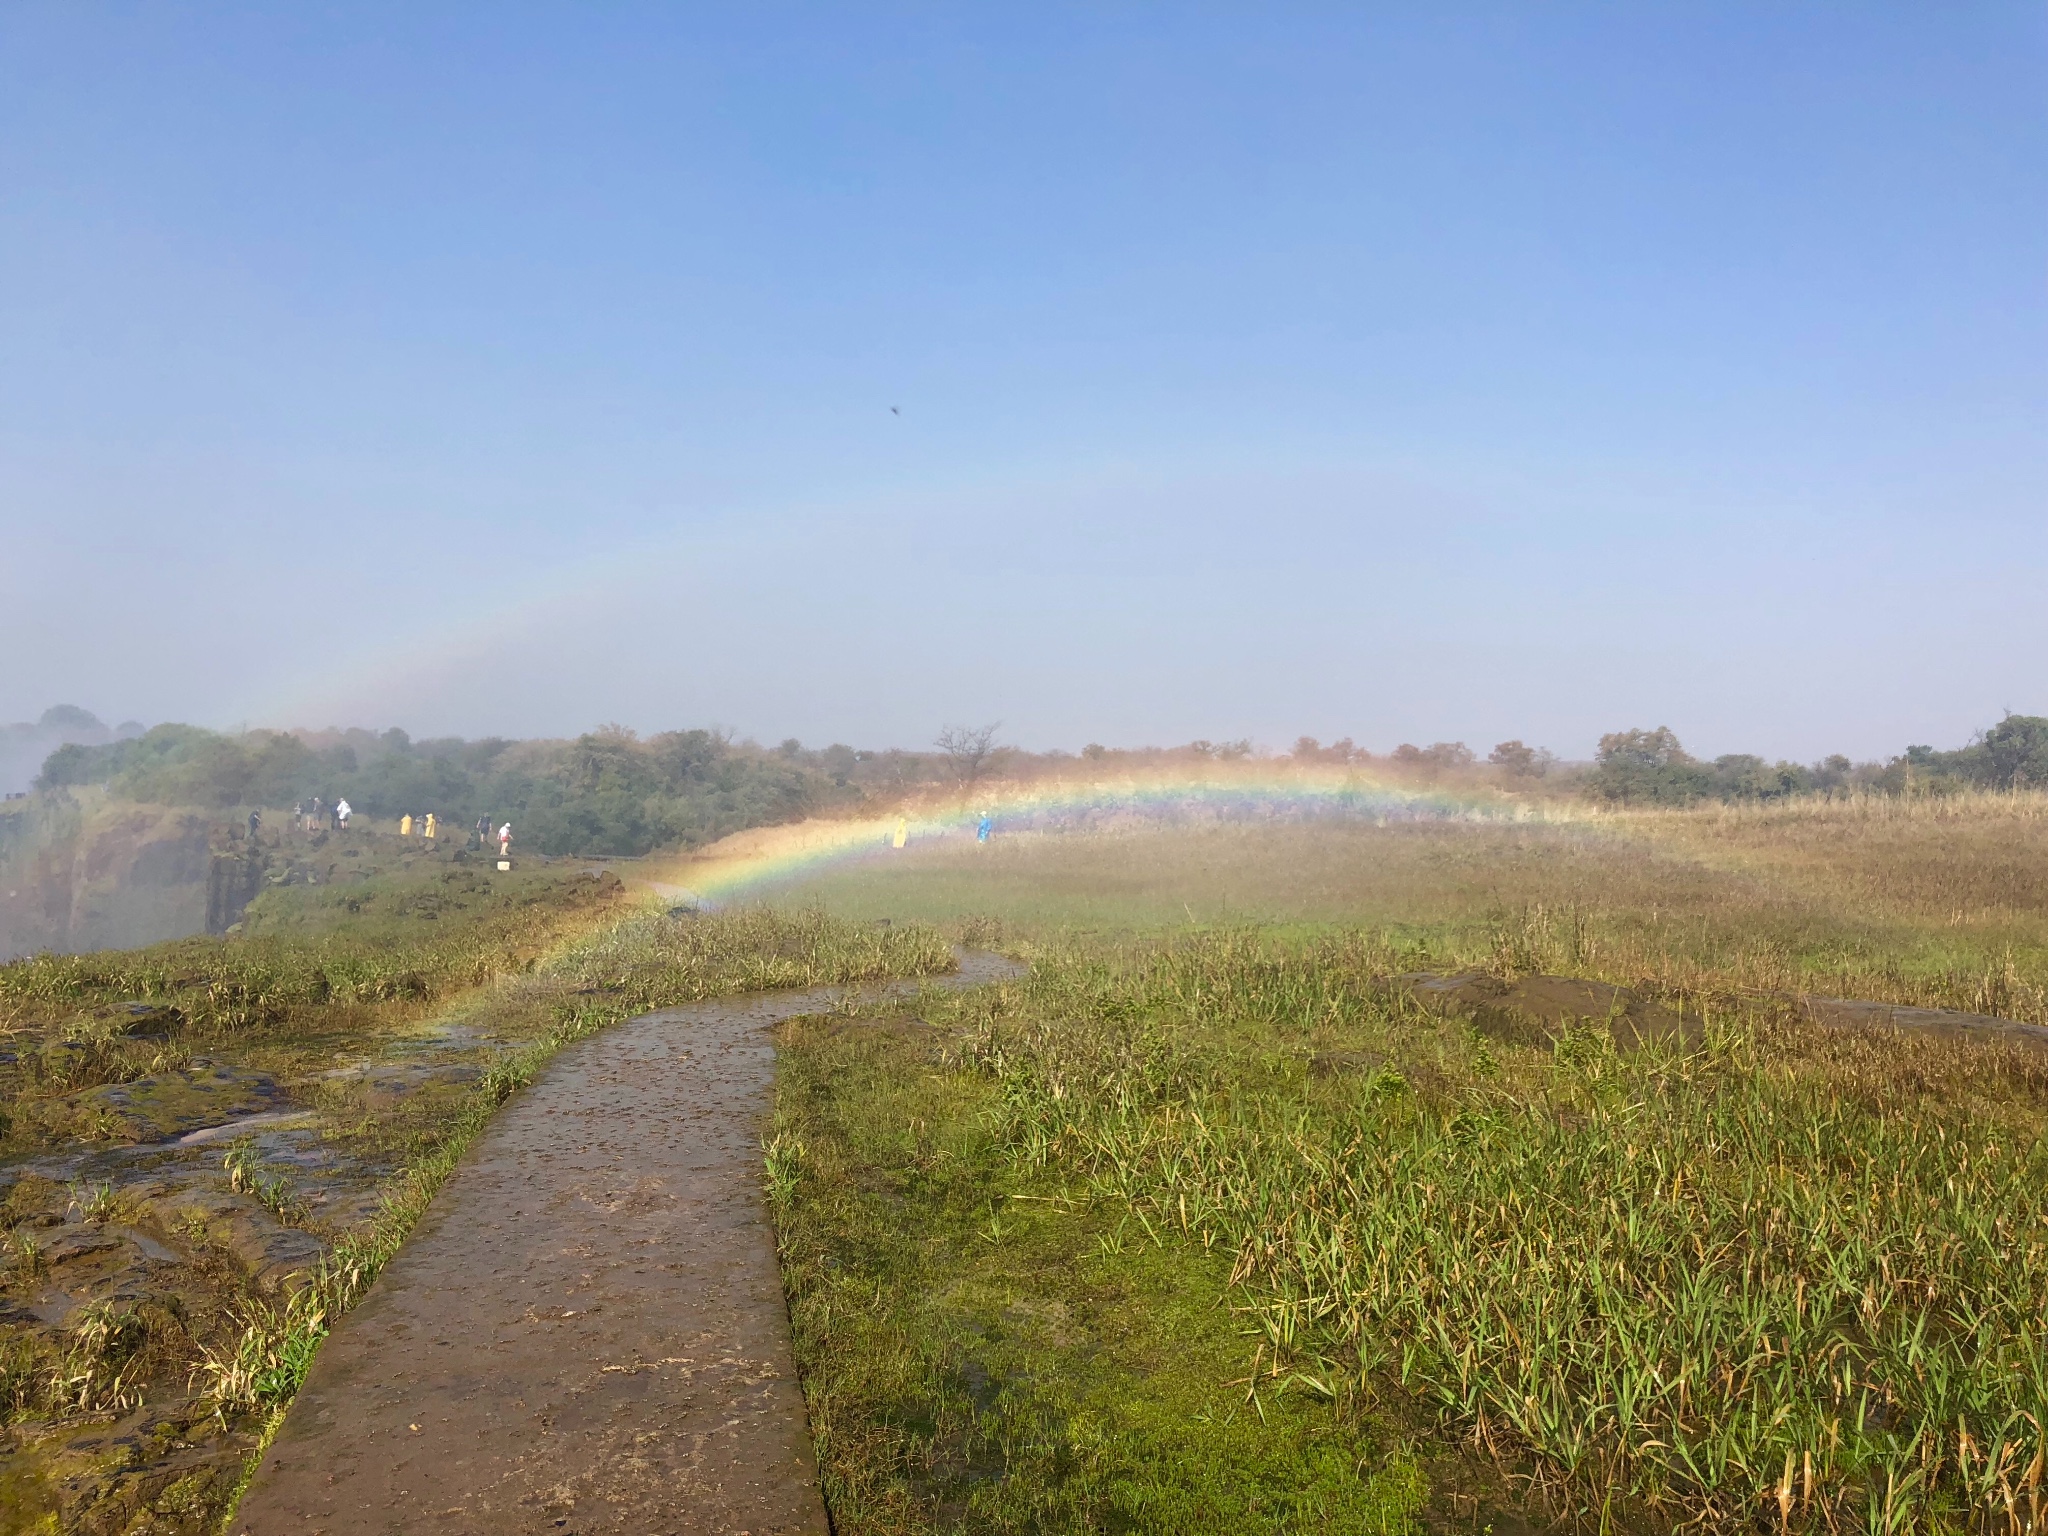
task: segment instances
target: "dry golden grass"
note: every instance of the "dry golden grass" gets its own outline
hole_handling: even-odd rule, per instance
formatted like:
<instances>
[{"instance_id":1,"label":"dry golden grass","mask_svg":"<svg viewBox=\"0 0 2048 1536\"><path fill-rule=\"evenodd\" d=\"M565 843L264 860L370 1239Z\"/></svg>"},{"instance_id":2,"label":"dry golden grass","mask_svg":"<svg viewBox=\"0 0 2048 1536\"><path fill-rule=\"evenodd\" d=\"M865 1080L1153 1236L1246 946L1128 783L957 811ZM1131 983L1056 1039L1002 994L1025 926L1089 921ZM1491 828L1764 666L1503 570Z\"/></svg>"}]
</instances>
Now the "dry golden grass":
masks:
<instances>
[{"instance_id":1,"label":"dry golden grass","mask_svg":"<svg viewBox=\"0 0 2048 1536\"><path fill-rule=\"evenodd\" d=\"M1870 797L1618 816L1612 822L1630 834L1717 866L1739 869L1803 895L1859 905L1866 910L1956 926L2009 924L2037 936L2048 913L2048 795L1977 793L1937 799Z\"/></svg>"}]
</instances>

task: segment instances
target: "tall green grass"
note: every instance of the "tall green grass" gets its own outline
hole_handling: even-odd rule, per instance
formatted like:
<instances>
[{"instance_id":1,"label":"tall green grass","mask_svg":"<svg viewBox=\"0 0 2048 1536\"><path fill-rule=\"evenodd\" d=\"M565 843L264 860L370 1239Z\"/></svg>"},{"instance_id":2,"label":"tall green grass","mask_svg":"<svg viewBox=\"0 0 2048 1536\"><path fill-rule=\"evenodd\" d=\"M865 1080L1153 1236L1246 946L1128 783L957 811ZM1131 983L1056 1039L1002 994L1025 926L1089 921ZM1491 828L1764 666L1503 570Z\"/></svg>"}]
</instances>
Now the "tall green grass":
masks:
<instances>
[{"instance_id":1,"label":"tall green grass","mask_svg":"<svg viewBox=\"0 0 2048 1536\"><path fill-rule=\"evenodd\" d=\"M1512 1045L1424 1015L1387 978L1411 958L1355 937L1285 951L1252 935L1225 933L1117 950L1052 947L1028 981L949 1003L960 1066L991 1082L1010 1156L1085 1200L1126 1208L1157 1239L1221 1252L1264 1347L1362 1402L1425 1410L1587 1510L1634 1508L1660 1521L1876 1531L2032 1523L2039 1511L2048 1405L2048 1154L2041 1135L2048 1057L2024 1049L1823 1030L1763 1002L1711 1016L1699 1050L1620 1054L1602 1026L1574 1028L1542 1048Z\"/></svg>"},{"instance_id":2,"label":"tall green grass","mask_svg":"<svg viewBox=\"0 0 2048 1536\"><path fill-rule=\"evenodd\" d=\"M793 1021L780 1032L776 1125L763 1146L797 1359L833 1529L843 1536L1112 1532L1166 1536L1215 1531L1240 1536L1408 1536L1422 1484L1412 1456L1330 1399L1246 1366L1251 1349L1229 1307L1229 1263L1190 1244L1154 1248L1125 1210L1077 1210L1039 1170L1021 1168L1006 1153L987 1080L937 1061L934 1032L898 1019L837 1015Z\"/></svg>"}]
</instances>

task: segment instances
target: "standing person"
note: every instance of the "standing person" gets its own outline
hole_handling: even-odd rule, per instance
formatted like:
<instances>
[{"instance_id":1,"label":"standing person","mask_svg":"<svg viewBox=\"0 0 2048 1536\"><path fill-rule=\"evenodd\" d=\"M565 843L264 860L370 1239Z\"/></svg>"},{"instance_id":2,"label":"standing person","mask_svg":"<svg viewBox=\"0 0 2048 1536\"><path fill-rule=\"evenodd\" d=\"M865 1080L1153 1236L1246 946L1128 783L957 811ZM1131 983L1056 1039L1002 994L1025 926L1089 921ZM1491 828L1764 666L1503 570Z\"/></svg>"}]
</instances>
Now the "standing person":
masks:
<instances>
[{"instance_id":1,"label":"standing person","mask_svg":"<svg viewBox=\"0 0 2048 1536\"><path fill-rule=\"evenodd\" d=\"M900 817L893 832L892 845L899 850L907 845L908 827L907 817Z\"/></svg>"},{"instance_id":2,"label":"standing person","mask_svg":"<svg viewBox=\"0 0 2048 1536\"><path fill-rule=\"evenodd\" d=\"M980 818L977 829L977 843L986 844L989 840L992 830L992 816L990 812L984 811Z\"/></svg>"},{"instance_id":3,"label":"standing person","mask_svg":"<svg viewBox=\"0 0 2048 1536\"><path fill-rule=\"evenodd\" d=\"M315 796L309 803L305 828L308 833L315 834L322 830L322 824L325 819L325 807L319 797Z\"/></svg>"},{"instance_id":4,"label":"standing person","mask_svg":"<svg viewBox=\"0 0 2048 1536\"><path fill-rule=\"evenodd\" d=\"M344 797L338 801L334 809L335 819L339 830L345 832L353 810Z\"/></svg>"},{"instance_id":5,"label":"standing person","mask_svg":"<svg viewBox=\"0 0 2048 1536\"><path fill-rule=\"evenodd\" d=\"M512 836L512 831L509 821L500 826L497 834L500 845L500 859L509 859L509 849Z\"/></svg>"},{"instance_id":6,"label":"standing person","mask_svg":"<svg viewBox=\"0 0 2048 1536\"><path fill-rule=\"evenodd\" d=\"M429 812L426 816L424 822L424 837L429 840L437 839L437 814Z\"/></svg>"},{"instance_id":7,"label":"standing person","mask_svg":"<svg viewBox=\"0 0 2048 1536\"><path fill-rule=\"evenodd\" d=\"M490 824L488 816L480 815L477 819L474 830L477 838L477 846L479 851L487 851L490 834Z\"/></svg>"},{"instance_id":8,"label":"standing person","mask_svg":"<svg viewBox=\"0 0 2048 1536\"><path fill-rule=\"evenodd\" d=\"M410 814L406 814L401 817L399 835L403 838L411 838L413 825L413 819Z\"/></svg>"},{"instance_id":9,"label":"standing person","mask_svg":"<svg viewBox=\"0 0 2048 1536\"><path fill-rule=\"evenodd\" d=\"M257 838L261 823L261 815L260 810L251 810L248 816L248 832L249 840L253 843Z\"/></svg>"}]
</instances>

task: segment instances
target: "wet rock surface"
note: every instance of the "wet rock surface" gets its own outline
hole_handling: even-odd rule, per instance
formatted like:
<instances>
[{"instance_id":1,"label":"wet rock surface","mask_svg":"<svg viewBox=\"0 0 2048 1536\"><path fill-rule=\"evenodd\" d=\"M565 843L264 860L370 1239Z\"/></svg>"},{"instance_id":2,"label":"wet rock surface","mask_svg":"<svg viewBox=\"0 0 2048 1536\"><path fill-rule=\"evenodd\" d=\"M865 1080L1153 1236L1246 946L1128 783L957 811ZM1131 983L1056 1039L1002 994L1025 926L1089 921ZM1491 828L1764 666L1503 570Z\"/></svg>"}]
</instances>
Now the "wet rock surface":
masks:
<instances>
[{"instance_id":1,"label":"wet rock surface","mask_svg":"<svg viewBox=\"0 0 2048 1536\"><path fill-rule=\"evenodd\" d=\"M271 1110L286 1101L284 1090L270 1074L197 1060L186 1068L85 1090L58 1101L74 1125L89 1129L100 1139L137 1143L167 1141L194 1131L222 1125Z\"/></svg>"},{"instance_id":2,"label":"wet rock surface","mask_svg":"<svg viewBox=\"0 0 2048 1536\"><path fill-rule=\"evenodd\" d=\"M773 1074L772 1024L833 1006L841 992L834 989L709 1002L642 1016L564 1050L541 1080L503 1109L372 1291L328 1339L241 1507L236 1532L533 1532L825 1532L761 1182L759 1131ZM945 984L971 985L1016 973L998 957L971 955Z\"/></svg>"},{"instance_id":3,"label":"wet rock surface","mask_svg":"<svg viewBox=\"0 0 2048 1536\"><path fill-rule=\"evenodd\" d=\"M87 1089L41 1105L96 1139L63 1143L0 1161L0 1219L9 1246L0 1256L0 1369L69 1370L95 1317L187 1351L209 1324L251 1303L277 1304L316 1271L334 1238L373 1215L388 1166L363 1160L325 1137L326 1119L267 1074L194 1061L187 1067ZM139 1393L112 1384L108 1368L90 1400L53 1420L31 1419L0 1430L0 1530L195 1536L216 1530L222 1503L240 1482L255 1442L252 1424L221 1422L182 1367ZM439 1037L409 1043L401 1060L364 1064L387 1101L474 1081L474 1062L447 1058ZM231 1147L290 1192L284 1213L232 1185L222 1160ZM53 1054L61 1068L72 1042L60 1042Z\"/></svg>"},{"instance_id":4,"label":"wet rock surface","mask_svg":"<svg viewBox=\"0 0 2048 1536\"><path fill-rule=\"evenodd\" d=\"M258 1202L246 1196L192 1182L167 1182L142 1187L135 1192L160 1230L177 1232L188 1244L209 1247L231 1259L260 1291L273 1294L288 1290L314 1273L326 1251L326 1244L312 1233L285 1225Z\"/></svg>"},{"instance_id":5,"label":"wet rock surface","mask_svg":"<svg viewBox=\"0 0 2048 1536\"><path fill-rule=\"evenodd\" d=\"M253 1435L223 1435L211 1421L181 1406L147 1405L120 1416L107 1415L101 1423L50 1438L37 1447L51 1475L31 1484L0 1469L0 1506L19 1529L45 1529L90 1536L131 1536L203 1526L209 1512L218 1509L240 1478L246 1458L255 1445Z\"/></svg>"}]
</instances>

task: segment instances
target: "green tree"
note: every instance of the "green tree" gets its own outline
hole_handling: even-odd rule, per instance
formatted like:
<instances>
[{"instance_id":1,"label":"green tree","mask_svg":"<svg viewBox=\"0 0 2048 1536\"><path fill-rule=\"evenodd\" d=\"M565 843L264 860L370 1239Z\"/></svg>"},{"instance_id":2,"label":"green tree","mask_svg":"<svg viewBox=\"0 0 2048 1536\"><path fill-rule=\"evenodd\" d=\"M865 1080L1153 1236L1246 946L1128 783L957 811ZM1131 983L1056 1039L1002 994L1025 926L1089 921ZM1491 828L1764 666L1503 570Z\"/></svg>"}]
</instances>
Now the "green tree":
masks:
<instances>
[{"instance_id":1,"label":"green tree","mask_svg":"<svg viewBox=\"0 0 2048 1536\"><path fill-rule=\"evenodd\" d=\"M2007 714L1998 724L1983 732L1978 742L1965 754L1974 758L1972 778L1990 786L2004 789L2048 786L2048 717Z\"/></svg>"},{"instance_id":2,"label":"green tree","mask_svg":"<svg viewBox=\"0 0 2048 1536\"><path fill-rule=\"evenodd\" d=\"M1604 735L1600 741L1590 787L1603 798L1620 803L1685 804L1706 796L1712 787L1709 773L1684 749L1677 736L1665 725L1652 730L1634 729Z\"/></svg>"},{"instance_id":3,"label":"green tree","mask_svg":"<svg viewBox=\"0 0 2048 1536\"><path fill-rule=\"evenodd\" d=\"M1715 759L1708 773L1709 791L1717 798L1734 801L1779 799L1812 787L1812 775L1801 765L1784 761L1772 764L1753 754L1727 754Z\"/></svg>"},{"instance_id":4,"label":"green tree","mask_svg":"<svg viewBox=\"0 0 2048 1536\"><path fill-rule=\"evenodd\" d=\"M545 854L635 855L666 845L692 846L750 826L801 818L833 792L813 754L762 751L704 730L662 733L644 742L622 727L608 726L570 741L412 740L403 731L349 733L348 738L317 749L299 736L271 731L225 736L190 726L166 725L128 742L60 749L45 761L40 788L103 782L116 794L145 802L206 807L285 806L316 795L329 803L344 797L365 817L388 818L432 812L455 827L481 816L516 824L520 846ZM832 759L843 772L854 764L851 749L840 748Z\"/></svg>"}]
</instances>

